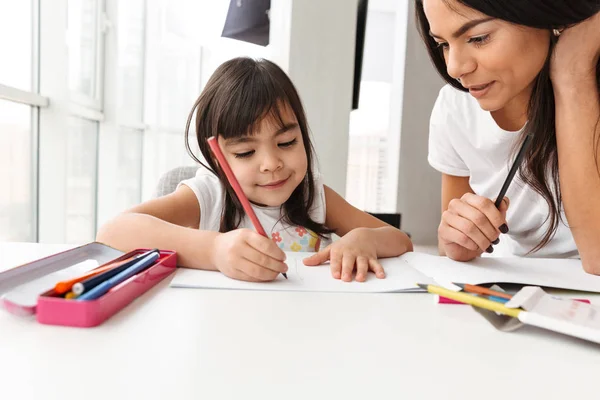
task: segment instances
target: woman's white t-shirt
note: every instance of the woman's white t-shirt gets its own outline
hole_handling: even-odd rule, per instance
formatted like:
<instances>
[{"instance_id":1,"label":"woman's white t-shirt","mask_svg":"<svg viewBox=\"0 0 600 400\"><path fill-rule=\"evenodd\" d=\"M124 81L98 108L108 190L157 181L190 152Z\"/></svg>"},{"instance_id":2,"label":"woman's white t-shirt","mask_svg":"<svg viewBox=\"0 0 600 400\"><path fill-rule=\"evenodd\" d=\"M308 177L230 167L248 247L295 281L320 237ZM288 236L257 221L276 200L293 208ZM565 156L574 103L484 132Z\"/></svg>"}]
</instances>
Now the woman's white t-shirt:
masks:
<instances>
[{"instance_id":1,"label":"woman's white t-shirt","mask_svg":"<svg viewBox=\"0 0 600 400\"><path fill-rule=\"evenodd\" d=\"M477 101L469 94L447 85L441 89L431 115L428 160L431 166L442 173L455 176L469 177L470 186L476 194L492 199L496 198L502 186L514 159L514 148L521 132L505 131L498 126L489 112L481 109ZM549 209L545 200L530 187L522 182L516 174L506 194L510 201L510 206L507 213L507 223L510 233L501 236L501 251L494 251L494 254L524 256L538 244L549 225ZM546 246L530 255L534 257L578 257L578 252L563 212L556 234Z\"/></svg>"},{"instance_id":2,"label":"woman's white t-shirt","mask_svg":"<svg viewBox=\"0 0 600 400\"><path fill-rule=\"evenodd\" d=\"M271 239L284 251L303 252L315 252L332 243L329 235L324 239L319 238L316 234L304 227L288 225L282 222L282 207L263 207L252 204L252 208L264 229ZM198 200L201 212L199 230L219 231L221 216L224 205L225 193L224 188L216 175L200 166L194 178L182 181L179 185L186 185L194 192ZM315 192L314 203L309 213L313 221L324 224L326 215L326 206L323 182L319 174L315 172L314 177ZM246 228L256 230L248 216L244 215L238 228Z\"/></svg>"}]
</instances>

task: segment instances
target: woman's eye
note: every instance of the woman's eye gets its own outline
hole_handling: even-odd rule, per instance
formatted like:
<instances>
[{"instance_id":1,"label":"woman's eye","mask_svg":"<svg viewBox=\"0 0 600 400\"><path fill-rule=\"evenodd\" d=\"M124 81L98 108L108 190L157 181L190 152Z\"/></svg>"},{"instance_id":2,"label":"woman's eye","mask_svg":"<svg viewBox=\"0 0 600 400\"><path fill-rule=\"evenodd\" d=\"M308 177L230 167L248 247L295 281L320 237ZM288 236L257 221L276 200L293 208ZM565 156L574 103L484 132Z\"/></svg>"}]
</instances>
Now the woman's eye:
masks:
<instances>
[{"instance_id":1,"label":"woman's eye","mask_svg":"<svg viewBox=\"0 0 600 400\"><path fill-rule=\"evenodd\" d=\"M436 42L437 46L437 48L447 49L448 47L448 43L444 42Z\"/></svg>"},{"instance_id":2,"label":"woman's eye","mask_svg":"<svg viewBox=\"0 0 600 400\"><path fill-rule=\"evenodd\" d=\"M487 35L483 35L475 37L470 38L468 42L471 43L475 44L476 46L480 46L486 43L489 39L489 34L485 34Z\"/></svg>"},{"instance_id":3,"label":"woman's eye","mask_svg":"<svg viewBox=\"0 0 600 400\"><path fill-rule=\"evenodd\" d=\"M234 153L234 156L237 158L247 158L251 156L254 152L254 150L250 151L241 153Z\"/></svg>"},{"instance_id":4,"label":"woman's eye","mask_svg":"<svg viewBox=\"0 0 600 400\"><path fill-rule=\"evenodd\" d=\"M284 148L292 146L297 143L297 139L296 138L292 140L287 142L279 143L278 146Z\"/></svg>"}]
</instances>

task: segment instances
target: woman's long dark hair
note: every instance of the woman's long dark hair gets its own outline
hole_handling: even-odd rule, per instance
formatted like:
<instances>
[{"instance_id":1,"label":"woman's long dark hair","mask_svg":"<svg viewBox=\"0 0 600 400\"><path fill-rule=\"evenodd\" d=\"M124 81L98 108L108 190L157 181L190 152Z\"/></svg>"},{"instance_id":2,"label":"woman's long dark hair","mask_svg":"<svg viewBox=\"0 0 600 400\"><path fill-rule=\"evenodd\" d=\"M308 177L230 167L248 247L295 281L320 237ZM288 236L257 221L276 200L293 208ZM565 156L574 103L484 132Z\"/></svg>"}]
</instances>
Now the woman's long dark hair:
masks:
<instances>
[{"instance_id":1,"label":"woman's long dark hair","mask_svg":"<svg viewBox=\"0 0 600 400\"><path fill-rule=\"evenodd\" d=\"M530 252L534 252L545 246L553 237L561 220L562 201L560 191L555 120L555 102L553 89L550 77L550 58L557 39L552 35L548 58L535 80L527 112L528 119L521 136L521 142L527 134L533 134L533 140L519 170L520 178L542 196L548 205L550 224L542 239ZM489 16L520 25L546 30L560 29L577 24L600 12L600 0L504 0L455 0L460 3ZM417 25L421 36L426 45L430 57L438 72L446 82L458 90L467 91L460 83L448 74L444 56L441 49L430 35L430 27L423 8L423 0L415 0ZM600 62L596 69L597 86L600 92ZM597 155L598 138L594 137L595 146L594 150Z\"/></svg>"},{"instance_id":2,"label":"woman's long dark hair","mask_svg":"<svg viewBox=\"0 0 600 400\"><path fill-rule=\"evenodd\" d=\"M332 232L323 225L311 219L309 213L315 200L315 192L313 170L314 149L311 142L305 114L300 98L291 80L276 64L263 59L257 60L243 57L229 60L217 68L191 110L186 124L185 143L189 154L201 165L217 175L225 188L225 204L221 216L219 232L227 232L237 228L241 222L244 215L244 211L225 175L215 162L207 142L210 137L220 136L226 139L255 134L257 127L264 118L273 117L283 128L284 124L281 114L281 107L289 107L294 113L301 131L307 158L308 167L306 176L283 205L283 221L294 226L302 226L321 236ZM196 140L208 166L201 162L193 153L189 144L190 125L195 114Z\"/></svg>"}]
</instances>

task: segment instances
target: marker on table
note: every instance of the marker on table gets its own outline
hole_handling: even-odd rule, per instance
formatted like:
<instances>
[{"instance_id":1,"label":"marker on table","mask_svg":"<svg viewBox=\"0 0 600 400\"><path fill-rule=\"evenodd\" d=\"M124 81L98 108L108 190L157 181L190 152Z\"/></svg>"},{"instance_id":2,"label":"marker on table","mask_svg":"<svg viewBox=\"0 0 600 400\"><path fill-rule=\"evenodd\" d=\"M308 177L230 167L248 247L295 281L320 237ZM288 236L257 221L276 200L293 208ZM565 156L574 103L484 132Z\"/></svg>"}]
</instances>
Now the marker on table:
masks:
<instances>
[{"instance_id":1,"label":"marker on table","mask_svg":"<svg viewBox=\"0 0 600 400\"><path fill-rule=\"evenodd\" d=\"M136 261L132 266L109 279L101 283L90 290L85 292L74 300L80 301L97 299L106 293L112 288L122 282L152 265L161 255L157 252L153 252L140 259L136 259Z\"/></svg>"},{"instance_id":2,"label":"marker on table","mask_svg":"<svg viewBox=\"0 0 600 400\"><path fill-rule=\"evenodd\" d=\"M268 238L268 236L265 231L253 210L248 199L244 193L223 154L218 144L216 137L213 136L207 141L222 170L225 174L244 210L249 217L255 228L259 234ZM286 273L281 274L288 280Z\"/></svg>"}]
</instances>

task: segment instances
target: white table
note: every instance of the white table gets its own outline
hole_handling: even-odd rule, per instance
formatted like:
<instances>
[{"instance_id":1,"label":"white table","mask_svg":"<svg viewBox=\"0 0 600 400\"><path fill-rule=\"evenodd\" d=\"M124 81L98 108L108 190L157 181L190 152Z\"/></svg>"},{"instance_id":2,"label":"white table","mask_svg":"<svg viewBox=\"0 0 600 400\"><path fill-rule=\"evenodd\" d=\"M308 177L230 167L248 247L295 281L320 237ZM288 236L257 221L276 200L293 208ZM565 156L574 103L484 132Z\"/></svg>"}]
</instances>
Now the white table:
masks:
<instances>
[{"instance_id":1,"label":"white table","mask_svg":"<svg viewBox=\"0 0 600 400\"><path fill-rule=\"evenodd\" d=\"M45 326L0 310L0 399L64 399L81 394L80 399L330 399L425 398L458 399L470 398L505 399L510 397L540 399L585 397L597 399L600 364L600 347L583 341L531 328L509 333L498 332L468 306L434 304L434 296L427 294L351 294L256 292L184 289L169 288L166 280L98 327L89 329ZM0 244L0 271L20 262L66 248L32 244ZM592 302L600 304L600 296L592 296Z\"/></svg>"}]
</instances>

